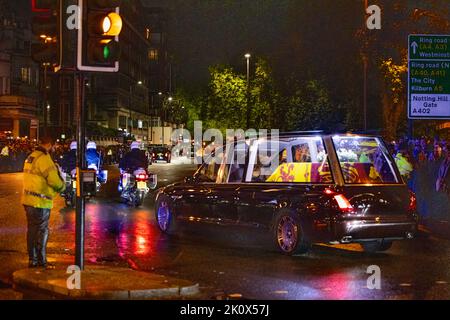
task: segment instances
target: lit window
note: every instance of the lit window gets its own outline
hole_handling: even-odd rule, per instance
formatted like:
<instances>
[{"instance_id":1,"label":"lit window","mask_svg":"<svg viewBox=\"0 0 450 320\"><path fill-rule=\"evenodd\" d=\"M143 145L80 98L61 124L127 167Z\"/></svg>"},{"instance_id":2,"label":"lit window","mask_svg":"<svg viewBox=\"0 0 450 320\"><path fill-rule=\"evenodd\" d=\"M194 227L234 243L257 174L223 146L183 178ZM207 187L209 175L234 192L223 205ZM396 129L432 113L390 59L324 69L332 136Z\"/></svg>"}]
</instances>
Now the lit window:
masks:
<instances>
[{"instance_id":1,"label":"lit window","mask_svg":"<svg viewBox=\"0 0 450 320\"><path fill-rule=\"evenodd\" d=\"M158 60L158 56L159 54L157 49L152 49L148 51L150 52L149 53L148 56L150 60L156 61Z\"/></svg>"},{"instance_id":2,"label":"lit window","mask_svg":"<svg viewBox=\"0 0 450 320\"><path fill-rule=\"evenodd\" d=\"M30 68L21 68L21 81L24 82L30 83L31 79L30 75L31 71L30 73Z\"/></svg>"}]
</instances>

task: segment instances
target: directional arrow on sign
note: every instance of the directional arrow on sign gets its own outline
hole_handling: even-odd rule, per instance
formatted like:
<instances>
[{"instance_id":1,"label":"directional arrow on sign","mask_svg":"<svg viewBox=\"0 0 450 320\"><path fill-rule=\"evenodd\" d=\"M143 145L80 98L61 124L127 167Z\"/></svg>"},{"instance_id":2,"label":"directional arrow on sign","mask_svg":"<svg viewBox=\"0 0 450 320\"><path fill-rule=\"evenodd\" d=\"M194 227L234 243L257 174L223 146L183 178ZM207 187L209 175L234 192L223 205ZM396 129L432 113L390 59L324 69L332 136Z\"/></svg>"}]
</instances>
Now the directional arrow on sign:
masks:
<instances>
[{"instance_id":1,"label":"directional arrow on sign","mask_svg":"<svg viewBox=\"0 0 450 320\"><path fill-rule=\"evenodd\" d=\"M417 42L414 41L411 45L411 46L413 49L413 54L416 54L416 49L417 51L418 46Z\"/></svg>"},{"instance_id":2,"label":"directional arrow on sign","mask_svg":"<svg viewBox=\"0 0 450 320\"><path fill-rule=\"evenodd\" d=\"M408 119L450 119L450 46L441 46L441 44L446 44L450 43L450 35L430 35L410 34L408 38ZM423 63L423 62L432 61L432 63Z\"/></svg>"}]
</instances>

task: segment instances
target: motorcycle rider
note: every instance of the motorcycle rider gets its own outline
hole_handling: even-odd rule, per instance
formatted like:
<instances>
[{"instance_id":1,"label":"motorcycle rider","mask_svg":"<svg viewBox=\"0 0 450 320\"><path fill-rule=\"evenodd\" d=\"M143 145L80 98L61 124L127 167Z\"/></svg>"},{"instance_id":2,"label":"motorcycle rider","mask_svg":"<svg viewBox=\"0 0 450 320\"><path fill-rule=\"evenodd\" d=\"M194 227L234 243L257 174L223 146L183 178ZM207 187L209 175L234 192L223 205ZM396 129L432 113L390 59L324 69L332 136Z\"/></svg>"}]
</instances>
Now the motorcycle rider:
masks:
<instances>
[{"instance_id":1,"label":"motorcycle rider","mask_svg":"<svg viewBox=\"0 0 450 320\"><path fill-rule=\"evenodd\" d=\"M139 168L143 168L147 171L149 163L144 151L140 150L140 142L134 141L130 147L131 151L126 154L121 160L119 164L119 168L124 171L128 170L133 171Z\"/></svg>"},{"instance_id":2,"label":"motorcycle rider","mask_svg":"<svg viewBox=\"0 0 450 320\"><path fill-rule=\"evenodd\" d=\"M148 159L144 151L140 150L140 143L136 141L133 141L130 147L131 150L120 160L119 166L121 174L128 171L133 172L140 168L144 168L147 172L149 164ZM119 190L121 193L123 189L123 185L127 184L122 180L124 179L120 179Z\"/></svg>"},{"instance_id":3,"label":"motorcycle rider","mask_svg":"<svg viewBox=\"0 0 450 320\"><path fill-rule=\"evenodd\" d=\"M87 143L86 160L88 168L97 170L98 171L100 170L101 160L100 154L97 150L97 146L95 142L91 141Z\"/></svg>"},{"instance_id":4,"label":"motorcycle rider","mask_svg":"<svg viewBox=\"0 0 450 320\"><path fill-rule=\"evenodd\" d=\"M61 168L63 172L67 174L71 174L72 171L76 169L77 161L77 143L78 142L74 141L70 143L70 151L65 154L64 154L63 158L61 162Z\"/></svg>"}]
</instances>

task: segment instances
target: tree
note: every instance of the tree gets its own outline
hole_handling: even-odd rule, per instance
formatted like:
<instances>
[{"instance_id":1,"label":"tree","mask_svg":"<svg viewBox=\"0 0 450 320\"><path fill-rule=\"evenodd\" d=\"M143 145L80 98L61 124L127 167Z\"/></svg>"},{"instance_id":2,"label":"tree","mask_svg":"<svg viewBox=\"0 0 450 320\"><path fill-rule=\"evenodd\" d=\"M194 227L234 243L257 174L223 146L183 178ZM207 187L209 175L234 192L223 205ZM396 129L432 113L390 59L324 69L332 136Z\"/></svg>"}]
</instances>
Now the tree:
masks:
<instances>
[{"instance_id":1,"label":"tree","mask_svg":"<svg viewBox=\"0 0 450 320\"><path fill-rule=\"evenodd\" d=\"M193 93L187 91L182 89L178 89L176 93L177 100L181 101L181 103L184 108L184 115L186 118L186 129L193 133L194 131L194 122L199 120L206 119L205 112L206 114L207 101L207 97L206 93L199 92Z\"/></svg>"},{"instance_id":2,"label":"tree","mask_svg":"<svg viewBox=\"0 0 450 320\"><path fill-rule=\"evenodd\" d=\"M207 118L209 121L208 126L212 125L219 129L223 130L234 128L246 128L247 103L246 96L247 85L244 76L236 74L231 67L218 66L210 67L211 81L209 87L209 96L207 108Z\"/></svg>"},{"instance_id":3,"label":"tree","mask_svg":"<svg viewBox=\"0 0 450 320\"><path fill-rule=\"evenodd\" d=\"M394 64L392 57L382 62L381 68L384 74L385 84L382 91L382 108L385 137L391 140L395 139L399 134L405 133L406 111L406 85L407 62L405 58L401 64Z\"/></svg>"},{"instance_id":4,"label":"tree","mask_svg":"<svg viewBox=\"0 0 450 320\"><path fill-rule=\"evenodd\" d=\"M285 128L290 131L293 130L339 130L343 122L343 116L342 107L332 103L329 93L322 83L316 80L310 80L303 83L296 82L296 89L294 94L286 99L288 104L285 112L286 123Z\"/></svg>"},{"instance_id":5,"label":"tree","mask_svg":"<svg viewBox=\"0 0 450 320\"><path fill-rule=\"evenodd\" d=\"M269 129L274 127L275 123L275 114L277 110L277 106L280 96L276 89L275 81L274 81L271 68L266 60L259 58L256 63L256 67L255 74L250 86L251 113L250 118L251 127L255 129Z\"/></svg>"},{"instance_id":6,"label":"tree","mask_svg":"<svg viewBox=\"0 0 450 320\"><path fill-rule=\"evenodd\" d=\"M172 101L165 101L163 107L164 111L167 116L166 119L170 122L176 124L176 125L185 124L188 122L188 115L189 113L185 105L185 100L179 99L178 98Z\"/></svg>"},{"instance_id":7,"label":"tree","mask_svg":"<svg viewBox=\"0 0 450 320\"><path fill-rule=\"evenodd\" d=\"M408 49L407 44L407 35L412 34L448 34L450 30L450 24L448 20L449 8L448 1L440 0L421 1L417 0L400 0L395 2L391 1L383 1L383 12L387 13L385 20L394 22L386 25L382 40L377 42L371 58L379 64L381 85L380 92L382 104L383 125L386 137L391 140L407 132L407 73L408 69L407 60ZM414 120L414 126L419 129L414 133L419 133L424 126L429 129L436 126L437 122L428 120Z\"/></svg>"}]
</instances>

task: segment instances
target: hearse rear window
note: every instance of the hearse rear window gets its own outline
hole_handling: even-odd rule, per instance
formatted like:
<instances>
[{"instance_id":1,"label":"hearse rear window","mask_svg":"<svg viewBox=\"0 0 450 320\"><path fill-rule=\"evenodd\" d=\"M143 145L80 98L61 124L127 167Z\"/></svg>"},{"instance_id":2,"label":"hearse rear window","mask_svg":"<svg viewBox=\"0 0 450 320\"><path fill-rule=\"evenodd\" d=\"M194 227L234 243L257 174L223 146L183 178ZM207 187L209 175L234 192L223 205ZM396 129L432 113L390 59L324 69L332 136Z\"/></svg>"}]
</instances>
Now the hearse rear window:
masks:
<instances>
[{"instance_id":1,"label":"hearse rear window","mask_svg":"<svg viewBox=\"0 0 450 320\"><path fill-rule=\"evenodd\" d=\"M387 151L379 138L373 137L341 136L334 136L333 141L343 175L346 184L387 184L398 183L402 180L397 177L394 168L394 164L389 159Z\"/></svg>"},{"instance_id":2,"label":"hearse rear window","mask_svg":"<svg viewBox=\"0 0 450 320\"><path fill-rule=\"evenodd\" d=\"M307 183L328 184L333 182L328 161L328 156L325 150L321 137L300 137L298 138L286 139L274 144L263 140L257 142L253 147L249 169L251 177L247 176L247 180L256 183Z\"/></svg>"}]
</instances>

